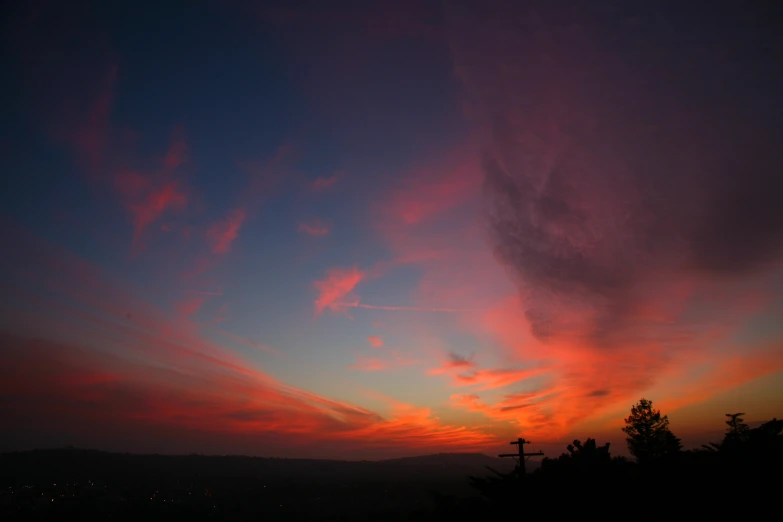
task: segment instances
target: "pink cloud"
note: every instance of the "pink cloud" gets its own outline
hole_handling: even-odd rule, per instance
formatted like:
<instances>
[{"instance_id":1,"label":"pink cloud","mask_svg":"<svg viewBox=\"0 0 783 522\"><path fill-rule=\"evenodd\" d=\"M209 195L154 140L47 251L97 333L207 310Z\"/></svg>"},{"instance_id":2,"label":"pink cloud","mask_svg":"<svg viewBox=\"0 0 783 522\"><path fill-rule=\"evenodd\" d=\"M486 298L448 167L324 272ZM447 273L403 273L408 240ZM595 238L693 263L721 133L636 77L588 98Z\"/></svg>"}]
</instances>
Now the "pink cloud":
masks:
<instances>
[{"instance_id":1,"label":"pink cloud","mask_svg":"<svg viewBox=\"0 0 783 522\"><path fill-rule=\"evenodd\" d=\"M206 232L206 236L211 246L212 252L216 254L225 254L230 250L231 244L235 241L238 236L239 231L246 217L245 209L239 208L233 211L223 220L211 226Z\"/></svg>"},{"instance_id":2,"label":"pink cloud","mask_svg":"<svg viewBox=\"0 0 783 522\"><path fill-rule=\"evenodd\" d=\"M357 284L363 280L366 274L355 266L350 269L344 269L334 268L329 271L324 279L315 282L314 285L319 295L315 302L315 310L316 316L321 314L327 308L336 311L340 311L339 301L349 295L353 290Z\"/></svg>"},{"instance_id":3,"label":"pink cloud","mask_svg":"<svg viewBox=\"0 0 783 522\"><path fill-rule=\"evenodd\" d=\"M471 155L472 147L468 146L448 155L446 161L421 168L417 168L403 176L398 186L393 189L384 204L377 209L382 213L384 226L410 226L430 220L473 199L481 186L481 170L475 155Z\"/></svg>"},{"instance_id":4,"label":"pink cloud","mask_svg":"<svg viewBox=\"0 0 783 522\"><path fill-rule=\"evenodd\" d=\"M204 303L208 296L204 295L190 295L176 303L176 309L179 315L183 317L189 317L198 311Z\"/></svg>"},{"instance_id":5,"label":"pink cloud","mask_svg":"<svg viewBox=\"0 0 783 522\"><path fill-rule=\"evenodd\" d=\"M163 164L166 170L167 171L171 171L176 169L186 161L188 148L184 138L178 136L172 143L163 160Z\"/></svg>"},{"instance_id":6,"label":"pink cloud","mask_svg":"<svg viewBox=\"0 0 783 522\"><path fill-rule=\"evenodd\" d=\"M135 245L143 247L141 240L142 234L147 227L155 222L169 210L180 211L184 209L187 203L187 197L181 190L176 182L171 182L161 186L151 188L142 198L130 202L127 206L132 215L132 222L134 227L133 240ZM140 185L135 185L132 189L137 190Z\"/></svg>"},{"instance_id":7,"label":"pink cloud","mask_svg":"<svg viewBox=\"0 0 783 522\"><path fill-rule=\"evenodd\" d=\"M340 173L336 173L329 177L319 177L312 181L310 185L311 190L318 192L318 191L322 191L328 188L336 183L340 177Z\"/></svg>"},{"instance_id":8,"label":"pink cloud","mask_svg":"<svg viewBox=\"0 0 783 522\"><path fill-rule=\"evenodd\" d=\"M144 248L143 236L148 227L170 212L181 212L187 205L187 195L182 182L171 178L170 171L184 161L185 141L180 137L172 143L163 162L164 172L135 169L134 164L147 162L133 154L131 146L137 137L131 130L119 128L112 124L111 116L118 79L118 66L110 65L97 81L67 79L57 83L59 91L51 98L66 100L71 99L67 91L74 88L94 95L90 101L80 106L69 106L65 108L53 108L46 117L52 119L45 124L56 140L67 144L76 158L93 182L105 184L117 192L121 203L129 213L133 229L133 245L137 248Z\"/></svg>"},{"instance_id":9,"label":"pink cloud","mask_svg":"<svg viewBox=\"0 0 783 522\"><path fill-rule=\"evenodd\" d=\"M330 230L329 226L316 219L309 223L300 223L298 227L298 232L308 234L312 236L324 236L329 234Z\"/></svg>"},{"instance_id":10,"label":"pink cloud","mask_svg":"<svg viewBox=\"0 0 783 522\"><path fill-rule=\"evenodd\" d=\"M369 335L368 340L371 346L375 348L379 348L383 346L384 344L383 340L380 337L376 336L370 336Z\"/></svg>"}]
</instances>

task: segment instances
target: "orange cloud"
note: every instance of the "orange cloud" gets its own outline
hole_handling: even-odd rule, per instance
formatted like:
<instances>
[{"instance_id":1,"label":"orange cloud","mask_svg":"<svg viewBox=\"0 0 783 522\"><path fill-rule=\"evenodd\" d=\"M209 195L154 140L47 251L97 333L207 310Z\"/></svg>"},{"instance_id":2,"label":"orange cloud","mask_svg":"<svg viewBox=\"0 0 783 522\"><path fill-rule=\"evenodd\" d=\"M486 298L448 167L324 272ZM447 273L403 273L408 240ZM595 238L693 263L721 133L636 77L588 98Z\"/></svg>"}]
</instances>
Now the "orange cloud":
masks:
<instances>
[{"instance_id":1,"label":"orange cloud","mask_svg":"<svg viewBox=\"0 0 783 522\"><path fill-rule=\"evenodd\" d=\"M245 209L239 208L233 211L223 220L211 226L206 233L206 237L210 243L212 252L218 254L226 254L230 249L231 245L238 236L239 231L246 217Z\"/></svg>"},{"instance_id":2,"label":"orange cloud","mask_svg":"<svg viewBox=\"0 0 783 522\"><path fill-rule=\"evenodd\" d=\"M355 440L365 440L369 444L375 447L393 446L396 441L403 441L406 447L420 449L437 448L457 448L461 451L478 450L497 445L499 441L498 437L476 428L461 426L451 426L442 424L429 408L400 403L395 401L391 418L350 431L347 436Z\"/></svg>"},{"instance_id":3,"label":"orange cloud","mask_svg":"<svg viewBox=\"0 0 783 522\"><path fill-rule=\"evenodd\" d=\"M543 367L533 367L525 369L478 369L476 363L472 360L472 356L467 358L454 353L449 353L448 358L441 366L427 371L431 375L448 374L452 376L453 384L458 387L469 386L475 386L477 391L487 390L504 387L540 375L546 371Z\"/></svg>"},{"instance_id":4,"label":"orange cloud","mask_svg":"<svg viewBox=\"0 0 783 522\"><path fill-rule=\"evenodd\" d=\"M308 234L314 236L324 236L329 234L330 232L329 226L316 219L310 223L300 223L298 227L299 232Z\"/></svg>"},{"instance_id":5,"label":"orange cloud","mask_svg":"<svg viewBox=\"0 0 783 522\"><path fill-rule=\"evenodd\" d=\"M525 393L504 395L497 403L491 405L482 401L478 394L455 394L450 397L450 402L453 407L483 414L490 419L496 422L508 422L529 434L537 437L563 435L554 422L550 410L553 401L557 395L554 391L546 394L538 393Z\"/></svg>"},{"instance_id":6,"label":"orange cloud","mask_svg":"<svg viewBox=\"0 0 783 522\"><path fill-rule=\"evenodd\" d=\"M505 369L480 369L465 373L459 374L455 376L455 383L460 386L477 386L477 391L486 390L503 387L519 382L534 376L540 374L542 370L534 369L519 370Z\"/></svg>"},{"instance_id":7,"label":"orange cloud","mask_svg":"<svg viewBox=\"0 0 783 522\"><path fill-rule=\"evenodd\" d=\"M377 348L378 348L382 347L384 343L382 339L380 337L374 336L370 336L369 335L368 340L372 347Z\"/></svg>"},{"instance_id":8,"label":"orange cloud","mask_svg":"<svg viewBox=\"0 0 783 522\"><path fill-rule=\"evenodd\" d=\"M722 357L713 355L700 362L695 363L691 368L685 368L669 376L660 386L662 398L659 402L668 412L685 406L702 402L726 389L730 389L773 373L783 371L783 343L775 341L768 341L758 348L746 351L741 355L728 354Z\"/></svg>"},{"instance_id":9,"label":"orange cloud","mask_svg":"<svg viewBox=\"0 0 783 522\"><path fill-rule=\"evenodd\" d=\"M329 271L325 279L315 282L314 285L319 294L315 302L315 310L316 316L321 314L327 308L336 311L340 310L338 301L350 294L358 283L367 275L355 266L350 269L342 269L336 268Z\"/></svg>"}]
</instances>

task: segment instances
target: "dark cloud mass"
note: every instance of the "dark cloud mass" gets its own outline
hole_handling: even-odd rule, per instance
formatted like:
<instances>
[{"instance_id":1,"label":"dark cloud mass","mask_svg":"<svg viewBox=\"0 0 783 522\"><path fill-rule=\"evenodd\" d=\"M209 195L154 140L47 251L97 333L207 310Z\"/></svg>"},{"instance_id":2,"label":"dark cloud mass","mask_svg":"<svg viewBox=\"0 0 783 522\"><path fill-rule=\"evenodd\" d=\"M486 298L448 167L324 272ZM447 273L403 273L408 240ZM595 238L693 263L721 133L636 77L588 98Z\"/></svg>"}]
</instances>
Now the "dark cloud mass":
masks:
<instances>
[{"instance_id":1,"label":"dark cloud mass","mask_svg":"<svg viewBox=\"0 0 783 522\"><path fill-rule=\"evenodd\" d=\"M466 105L476 113L486 114L490 138L484 161L487 218L497 257L518 281L527 307L526 316L534 334L543 341L570 331L605 343L607 332L620 329L644 296L640 288L653 282L707 278L730 281L780 268L783 239L783 205L779 202L783 181L783 108L782 39L771 21L776 13L752 5L741 13L692 7L636 7L619 2L577 5L568 11L542 4L532 7L498 4L490 17L455 9L451 16L457 74L466 87Z\"/></svg>"}]
</instances>

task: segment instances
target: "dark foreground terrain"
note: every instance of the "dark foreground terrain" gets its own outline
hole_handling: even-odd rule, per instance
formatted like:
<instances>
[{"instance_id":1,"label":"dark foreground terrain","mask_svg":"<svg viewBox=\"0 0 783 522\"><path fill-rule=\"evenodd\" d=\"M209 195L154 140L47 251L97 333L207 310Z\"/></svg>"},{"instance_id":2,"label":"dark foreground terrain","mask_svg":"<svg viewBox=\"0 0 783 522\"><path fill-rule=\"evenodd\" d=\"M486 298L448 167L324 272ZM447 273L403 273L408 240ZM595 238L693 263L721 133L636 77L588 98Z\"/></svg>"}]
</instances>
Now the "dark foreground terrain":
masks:
<instances>
[{"instance_id":1,"label":"dark foreground terrain","mask_svg":"<svg viewBox=\"0 0 783 522\"><path fill-rule=\"evenodd\" d=\"M667 431L628 446L637 453L635 461L610 455L609 444L598 445L594 439L575 441L557 458L545 458L530 474L517 473L512 462L476 454L446 454L373 462L233 457L134 455L70 449L0 454L0 520L168 520L326 520L359 521L424 520L471 521L533 518L544 520L651 520L684 519L707 520L747 519L780 520L783 514L779 499L783 482L783 420L774 419L751 429L738 414L727 414L729 427L722 441L684 452L677 438Z\"/></svg>"},{"instance_id":2,"label":"dark foreground terrain","mask_svg":"<svg viewBox=\"0 0 783 522\"><path fill-rule=\"evenodd\" d=\"M236 457L135 455L109 453L87 450L63 449L0 454L0 518L19 520L137 520L154 519L177 520L211 519L220 520L402 520L431 519L436 513L438 498L475 499L480 493L469 485L468 475L486 475L486 466L510 472L514 463L477 454L446 454L374 462Z\"/></svg>"}]
</instances>

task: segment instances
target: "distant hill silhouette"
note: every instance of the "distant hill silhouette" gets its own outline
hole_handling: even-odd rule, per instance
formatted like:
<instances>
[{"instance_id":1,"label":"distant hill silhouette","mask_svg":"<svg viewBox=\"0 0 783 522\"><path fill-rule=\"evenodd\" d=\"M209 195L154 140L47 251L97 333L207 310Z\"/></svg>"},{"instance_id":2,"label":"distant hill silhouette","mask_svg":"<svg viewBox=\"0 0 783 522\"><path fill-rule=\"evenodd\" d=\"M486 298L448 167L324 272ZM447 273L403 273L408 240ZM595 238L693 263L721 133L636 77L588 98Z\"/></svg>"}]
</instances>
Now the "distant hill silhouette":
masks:
<instances>
[{"instance_id":1,"label":"distant hill silhouette","mask_svg":"<svg viewBox=\"0 0 783 522\"><path fill-rule=\"evenodd\" d=\"M161 475L213 477L267 477L295 479L407 479L416 478L462 480L466 475L486 472L488 467L505 472L512 471L514 462L476 453L446 453L372 461L353 461L322 459L300 459L236 456L172 455L114 453L86 449L64 448L0 454L0 476L12 474L16 477L50 475L65 475L82 478L96 477L107 473L141 477Z\"/></svg>"},{"instance_id":2,"label":"distant hill silhouette","mask_svg":"<svg viewBox=\"0 0 783 522\"><path fill-rule=\"evenodd\" d=\"M510 473L515 463L477 453L451 453L375 461L352 461L317 459L292 459L237 456L168 455L137 455L68 448L0 454L0 519L4 512L20 520L70 519L69 517L97 516L114 520L168 519L190 521L208 516L213 519L240 520L430 520L438 498L460 498L476 496L466 477L488 473L487 466Z\"/></svg>"}]
</instances>

